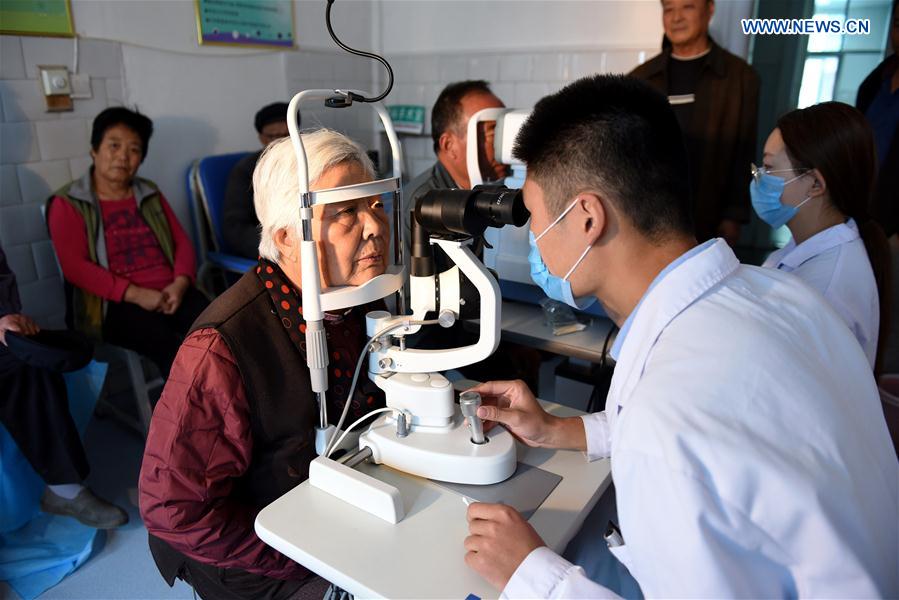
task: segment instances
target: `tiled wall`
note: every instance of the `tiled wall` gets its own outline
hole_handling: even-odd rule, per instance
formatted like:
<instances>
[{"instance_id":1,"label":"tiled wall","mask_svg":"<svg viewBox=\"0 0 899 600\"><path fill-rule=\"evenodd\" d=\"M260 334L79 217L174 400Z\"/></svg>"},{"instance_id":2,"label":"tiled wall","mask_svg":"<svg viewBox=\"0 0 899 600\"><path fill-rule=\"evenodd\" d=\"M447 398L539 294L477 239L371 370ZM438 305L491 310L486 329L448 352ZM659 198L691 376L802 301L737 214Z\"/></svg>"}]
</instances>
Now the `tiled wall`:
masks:
<instances>
[{"instance_id":1,"label":"tiled wall","mask_svg":"<svg viewBox=\"0 0 899 600\"><path fill-rule=\"evenodd\" d=\"M425 134L421 136L403 136L405 167L409 175L413 177L430 166L435 159L430 138L430 111L440 91L447 83L468 79L486 79L498 97L509 107L530 108L542 97L559 89L567 83L589 74L602 73L626 73L659 51L652 48L617 49L605 50L541 52L525 53L462 53L454 54L400 55L390 59L395 75L395 88L388 100L388 104L413 104L426 106Z\"/></svg>"},{"instance_id":2,"label":"tiled wall","mask_svg":"<svg viewBox=\"0 0 899 600\"><path fill-rule=\"evenodd\" d=\"M129 96L128 80L149 77L162 78L165 71L158 63L148 64L132 61L139 72L126 72L123 54L133 48L115 42L79 39L79 72L91 75L92 99L75 99L73 112L47 113L38 80L37 65L65 65L72 70L73 40L0 35L0 242L17 277L25 310L44 326L62 327L64 319L64 298L53 251L40 209L52 191L83 174L90 165L89 148L90 127L94 116L106 107L123 104L137 107L158 121L152 154L141 171L161 184L176 213L186 229L190 222L183 176L192 160L204 155L253 149L258 144L249 126L259 90L250 89L229 107L208 103L202 114L213 130L207 140L188 139L165 129L182 117L199 118L178 108L210 90L182 89L170 104L159 108L132 88ZM266 60L276 84L290 96L299 90L320 87L371 88L372 72L369 60L325 51L296 51L270 55ZM304 110L304 127L327 126L346 132L368 146L373 141L371 114L363 109L343 110ZM194 59L177 54L182 69L208 68L210 61L229 61L227 56L198 56ZM241 120L220 114L239 100L248 107L240 112ZM167 167L160 173L153 172L161 162ZM189 143L189 157L184 151Z\"/></svg>"},{"instance_id":3,"label":"tiled wall","mask_svg":"<svg viewBox=\"0 0 899 600\"><path fill-rule=\"evenodd\" d=\"M66 65L72 69L73 40L0 36L0 180L0 242L17 277L26 311L46 327L61 327L64 320L64 305L61 281L42 215L41 209L51 192L84 172L90 164L89 141L91 119L102 109L122 102L123 94L120 45L114 42L83 40L80 46L80 72L90 75L93 98L74 101L74 112L47 113L38 80L38 65Z\"/></svg>"}]
</instances>

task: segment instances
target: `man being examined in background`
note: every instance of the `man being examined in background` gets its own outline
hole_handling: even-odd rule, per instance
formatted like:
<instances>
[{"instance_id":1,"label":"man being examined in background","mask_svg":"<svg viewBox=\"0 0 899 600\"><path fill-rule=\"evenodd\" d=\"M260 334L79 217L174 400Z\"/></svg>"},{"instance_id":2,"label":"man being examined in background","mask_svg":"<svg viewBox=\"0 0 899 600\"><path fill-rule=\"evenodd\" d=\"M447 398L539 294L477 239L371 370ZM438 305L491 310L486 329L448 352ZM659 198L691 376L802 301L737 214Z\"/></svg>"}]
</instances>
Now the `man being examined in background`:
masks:
<instances>
[{"instance_id":1,"label":"man being examined in background","mask_svg":"<svg viewBox=\"0 0 899 600\"><path fill-rule=\"evenodd\" d=\"M403 188L403 200L406 205L403 214L406 231L406 256L410 256L411 222L416 202L429 191L435 189L471 189L471 182L468 173L466 155L468 122L475 113L488 108L505 108L504 104L491 90L487 81L471 80L449 84L442 90L431 111L431 134L437 159L433 166L419 175ZM467 377L479 380L498 377L523 379L536 394L537 389L540 357L536 350L502 342L494 357L503 356L502 362L494 358L460 369ZM493 149L496 122L479 122L477 146L482 179L486 182L502 180L508 173L508 166L496 161ZM420 332L410 343L419 348L446 348L474 344L478 336L464 331L461 322L447 330L434 328ZM453 264L439 248L434 248L437 273L452 268ZM479 258L483 255L482 240L475 240L473 248Z\"/></svg>"},{"instance_id":2,"label":"man being examined in background","mask_svg":"<svg viewBox=\"0 0 899 600\"><path fill-rule=\"evenodd\" d=\"M645 80L668 97L684 135L689 159L689 176L697 240L701 242L716 237L722 237L733 247L739 238L741 223L748 222L750 211L748 188L750 178L745 168L755 157L759 80L757 73L744 61L718 46L709 35L709 25L715 10L714 0L662 0L664 36L662 53L632 71L631 75Z\"/></svg>"},{"instance_id":3,"label":"man being examined in background","mask_svg":"<svg viewBox=\"0 0 899 600\"><path fill-rule=\"evenodd\" d=\"M288 136L287 115L288 104L281 102L266 105L255 114L254 125L263 148L243 158L235 164L230 174L225 194L223 220L223 237L230 251L237 255L252 259L257 259L260 239L260 223L255 211L252 178L256 164L263 151L271 142Z\"/></svg>"},{"instance_id":4,"label":"man being examined in background","mask_svg":"<svg viewBox=\"0 0 899 600\"><path fill-rule=\"evenodd\" d=\"M83 484L89 472L89 465L78 431L70 413L65 382L62 374L27 364L15 356L7 347L10 332L33 337L41 328L29 317L23 313L15 275L8 266L4 252L0 247L0 391L0 419L29 463L47 485L41 500L43 512L73 517L87 526L104 529L119 527L128 522L128 514L122 509L98 497Z\"/></svg>"}]
</instances>

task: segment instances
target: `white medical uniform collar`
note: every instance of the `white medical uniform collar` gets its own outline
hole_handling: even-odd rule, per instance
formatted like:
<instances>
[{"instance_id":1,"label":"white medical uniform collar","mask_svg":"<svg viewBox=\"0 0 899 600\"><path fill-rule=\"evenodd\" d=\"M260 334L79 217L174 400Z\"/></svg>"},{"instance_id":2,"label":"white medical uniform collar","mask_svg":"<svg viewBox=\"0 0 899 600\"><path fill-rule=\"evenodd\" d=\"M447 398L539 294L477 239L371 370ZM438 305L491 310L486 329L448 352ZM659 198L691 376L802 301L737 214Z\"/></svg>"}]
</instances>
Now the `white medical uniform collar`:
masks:
<instances>
[{"instance_id":1,"label":"white medical uniform collar","mask_svg":"<svg viewBox=\"0 0 899 600\"><path fill-rule=\"evenodd\" d=\"M810 259L828 250L846 243L859 239L860 236L856 222L850 218L846 222L828 228L816 234L797 246L793 239L783 248L783 254L778 263L777 268L783 266L790 270L794 270Z\"/></svg>"},{"instance_id":2,"label":"white medical uniform collar","mask_svg":"<svg viewBox=\"0 0 899 600\"><path fill-rule=\"evenodd\" d=\"M615 403L628 397L642 374L646 361L655 342L671 321L708 291L734 272L741 265L724 239L718 239L714 243L683 262L666 275L655 287L648 291L639 308L634 314L629 333L622 346L609 394L613 402L606 404L608 408L617 412Z\"/></svg>"}]
</instances>

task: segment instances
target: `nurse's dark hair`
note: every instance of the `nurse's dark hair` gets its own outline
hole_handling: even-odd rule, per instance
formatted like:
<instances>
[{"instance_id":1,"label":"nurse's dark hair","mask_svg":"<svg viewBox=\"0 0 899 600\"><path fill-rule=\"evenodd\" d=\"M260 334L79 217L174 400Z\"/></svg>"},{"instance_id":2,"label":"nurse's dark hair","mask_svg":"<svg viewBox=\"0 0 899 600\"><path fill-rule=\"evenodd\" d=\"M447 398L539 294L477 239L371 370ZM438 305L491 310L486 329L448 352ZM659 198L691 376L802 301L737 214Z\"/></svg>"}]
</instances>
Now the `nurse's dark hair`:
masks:
<instances>
[{"instance_id":1,"label":"nurse's dark hair","mask_svg":"<svg viewBox=\"0 0 899 600\"><path fill-rule=\"evenodd\" d=\"M646 83L635 78L621 75L596 75L577 80L559 91L540 100L518 134L513 151L515 156L527 165L528 175L536 181L544 191L547 207L552 216L556 216L580 193L592 190L609 199L642 235L655 242L677 235L693 235L686 149L677 120L666 98Z\"/></svg>"},{"instance_id":2,"label":"nurse's dark hair","mask_svg":"<svg viewBox=\"0 0 899 600\"><path fill-rule=\"evenodd\" d=\"M93 122L90 142L93 150L98 151L107 130L118 125L124 125L133 131L141 140L142 152L141 162L147 157L149 140L153 132L153 121L139 112L130 110L124 107L111 107L104 110L97 115Z\"/></svg>"},{"instance_id":3,"label":"nurse's dark hair","mask_svg":"<svg viewBox=\"0 0 899 600\"><path fill-rule=\"evenodd\" d=\"M880 322L876 370L879 374L883 351L889 330L890 286L891 260L888 240L881 226L871 217L876 177L877 161L873 132L863 114L852 106L838 102L826 102L786 113L778 120L777 125L783 139L787 155L793 167L800 169L817 169L823 178L828 198L833 207L856 221L870 261L877 284L880 308Z\"/></svg>"}]
</instances>

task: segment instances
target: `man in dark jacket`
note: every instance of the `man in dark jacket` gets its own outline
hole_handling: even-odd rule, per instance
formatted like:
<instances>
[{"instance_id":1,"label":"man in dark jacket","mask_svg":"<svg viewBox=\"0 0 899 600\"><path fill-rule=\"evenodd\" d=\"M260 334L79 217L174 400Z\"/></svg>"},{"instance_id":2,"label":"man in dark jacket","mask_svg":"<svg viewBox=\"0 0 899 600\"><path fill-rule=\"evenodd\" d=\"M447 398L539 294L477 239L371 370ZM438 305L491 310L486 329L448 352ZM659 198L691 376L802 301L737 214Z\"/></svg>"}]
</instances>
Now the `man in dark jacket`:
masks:
<instances>
[{"instance_id":1,"label":"man in dark jacket","mask_svg":"<svg viewBox=\"0 0 899 600\"><path fill-rule=\"evenodd\" d=\"M0 420L34 469L47 485L40 505L44 512L73 517L88 526L105 529L117 527L128 522L128 517L124 510L96 496L83 482L89 471L88 461L75 424L70 414L64 378L60 373L27 364L8 349L7 335L14 333L26 336L36 335L41 330L35 321L23 313L15 276L7 264L4 251L0 247Z\"/></svg>"},{"instance_id":2,"label":"man in dark jacket","mask_svg":"<svg viewBox=\"0 0 899 600\"><path fill-rule=\"evenodd\" d=\"M259 222L255 211L252 181L253 172L257 162L263 151L271 142L289 135L287 124L287 103L280 102L265 106L256 113L254 123L262 149L243 158L235 164L230 174L225 194L223 213L223 236L230 252L251 259L255 259L259 256L258 248L260 235Z\"/></svg>"},{"instance_id":3,"label":"man in dark jacket","mask_svg":"<svg viewBox=\"0 0 899 600\"><path fill-rule=\"evenodd\" d=\"M881 225L888 236L896 234L899 229L899 140L899 1L894 0L891 20L890 39L893 53L888 56L868 75L859 88L856 101L856 107L865 114L874 132L877 149L879 169L872 214Z\"/></svg>"},{"instance_id":4,"label":"man in dark jacket","mask_svg":"<svg viewBox=\"0 0 899 600\"><path fill-rule=\"evenodd\" d=\"M741 223L748 222L750 211L748 190L750 181L749 166L755 158L759 81L758 75L746 62L721 48L709 36L709 25L715 9L714 0L662 0L665 35L662 53L632 71L631 75L645 80L668 97L683 131L690 161L690 184L694 207L693 216L698 242L720 236L733 246L739 237Z\"/></svg>"}]
</instances>

